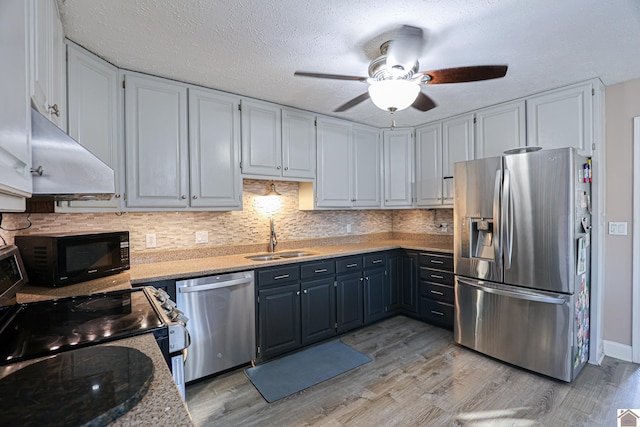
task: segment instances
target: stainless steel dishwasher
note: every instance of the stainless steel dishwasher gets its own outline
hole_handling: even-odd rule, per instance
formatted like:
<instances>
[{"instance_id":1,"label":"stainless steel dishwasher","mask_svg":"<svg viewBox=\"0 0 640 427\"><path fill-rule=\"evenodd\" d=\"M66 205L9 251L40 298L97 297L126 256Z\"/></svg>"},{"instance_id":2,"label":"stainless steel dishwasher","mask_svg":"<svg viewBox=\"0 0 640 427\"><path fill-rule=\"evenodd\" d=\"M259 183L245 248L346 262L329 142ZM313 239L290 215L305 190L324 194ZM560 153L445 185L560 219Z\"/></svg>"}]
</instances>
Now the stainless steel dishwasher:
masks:
<instances>
[{"instance_id":1,"label":"stainless steel dishwasher","mask_svg":"<svg viewBox=\"0 0 640 427\"><path fill-rule=\"evenodd\" d=\"M227 369L247 363L255 359L256 346L255 341L255 296L253 271L176 281L177 306L189 319L187 330L192 338L184 368L185 381L189 382Z\"/></svg>"}]
</instances>

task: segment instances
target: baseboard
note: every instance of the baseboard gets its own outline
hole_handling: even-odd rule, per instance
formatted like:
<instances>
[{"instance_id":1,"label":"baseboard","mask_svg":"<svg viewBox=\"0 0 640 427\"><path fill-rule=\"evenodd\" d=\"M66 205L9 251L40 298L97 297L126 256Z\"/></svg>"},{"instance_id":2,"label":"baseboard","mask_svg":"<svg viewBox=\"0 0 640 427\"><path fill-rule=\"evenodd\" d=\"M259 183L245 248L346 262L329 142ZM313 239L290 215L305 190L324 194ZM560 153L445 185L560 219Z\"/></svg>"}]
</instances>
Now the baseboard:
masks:
<instances>
[{"instance_id":1,"label":"baseboard","mask_svg":"<svg viewBox=\"0 0 640 427\"><path fill-rule=\"evenodd\" d=\"M605 355L611 357L625 361L632 362L633 355L631 346L622 344L615 342L604 340L604 351Z\"/></svg>"}]
</instances>

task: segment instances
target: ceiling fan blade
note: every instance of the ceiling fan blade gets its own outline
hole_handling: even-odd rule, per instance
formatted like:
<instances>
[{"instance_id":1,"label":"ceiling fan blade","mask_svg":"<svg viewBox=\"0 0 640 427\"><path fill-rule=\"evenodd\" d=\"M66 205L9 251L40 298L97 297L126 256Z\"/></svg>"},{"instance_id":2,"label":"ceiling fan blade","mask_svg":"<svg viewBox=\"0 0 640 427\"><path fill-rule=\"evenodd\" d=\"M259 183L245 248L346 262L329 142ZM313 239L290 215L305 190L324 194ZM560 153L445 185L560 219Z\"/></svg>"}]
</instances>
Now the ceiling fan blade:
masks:
<instances>
[{"instance_id":1,"label":"ceiling fan blade","mask_svg":"<svg viewBox=\"0 0 640 427\"><path fill-rule=\"evenodd\" d=\"M369 92L366 92L352 99L344 104L332 111L336 112L343 112L359 104L369 98Z\"/></svg>"},{"instance_id":2,"label":"ceiling fan blade","mask_svg":"<svg viewBox=\"0 0 640 427\"><path fill-rule=\"evenodd\" d=\"M300 76L318 78L331 79L340 80L357 81L366 82L368 78L364 77L353 76L330 74L325 74L321 73L297 71L293 74L296 76Z\"/></svg>"},{"instance_id":3,"label":"ceiling fan blade","mask_svg":"<svg viewBox=\"0 0 640 427\"><path fill-rule=\"evenodd\" d=\"M397 70L398 74L404 74L408 72L415 66L419 56L421 54L423 45L423 31L421 28L404 25L394 34L394 39L390 41L386 54L387 55L386 62L388 69L393 70Z\"/></svg>"},{"instance_id":4,"label":"ceiling fan blade","mask_svg":"<svg viewBox=\"0 0 640 427\"><path fill-rule=\"evenodd\" d=\"M506 74L508 67L507 65L490 65L488 66L478 66L460 67L422 72L422 74L431 76L431 79L425 84L432 84L455 83L479 81L504 77Z\"/></svg>"},{"instance_id":5,"label":"ceiling fan blade","mask_svg":"<svg viewBox=\"0 0 640 427\"><path fill-rule=\"evenodd\" d=\"M437 106L435 102L431 98L424 94L425 93L420 92L412 105L412 107L421 111L425 112L434 108Z\"/></svg>"}]
</instances>

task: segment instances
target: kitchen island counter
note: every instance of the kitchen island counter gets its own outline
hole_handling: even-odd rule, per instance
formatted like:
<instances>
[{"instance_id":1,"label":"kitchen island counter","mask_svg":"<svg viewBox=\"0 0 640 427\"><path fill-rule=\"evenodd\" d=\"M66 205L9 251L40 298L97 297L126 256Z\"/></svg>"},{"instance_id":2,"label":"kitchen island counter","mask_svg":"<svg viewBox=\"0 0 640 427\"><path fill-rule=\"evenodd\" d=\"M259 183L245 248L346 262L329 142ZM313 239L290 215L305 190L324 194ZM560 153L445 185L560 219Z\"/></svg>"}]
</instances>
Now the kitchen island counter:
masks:
<instances>
[{"instance_id":1,"label":"kitchen island counter","mask_svg":"<svg viewBox=\"0 0 640 427\"><path fill-rule=\"evenodd\" d=\"M130 280L133 285L163 280L174 279L181 279L209 275L214 275L237 271L252 270L258 268L318 260L322 260L339 257L364 254L374 252L398 249L404 249L433 252L453 253L452 245L444 243L427 243L420 241L394 240L381 241L299 248L292 250L276 251L273 255L278 256L278 253L289 252L308 252L312 255L289 258L279 258L271 260L261 261L250 260L246 257L258 254L241 254L156 262L131 265Z\"/></svg>"},{"instance_id":2,"label":"kitchen island counter","mask_svg":"<svg viewBox=\"0 0 640 427\"><path fill-rule=\"evenodd\" d=\"M112 421L109 425L116 426L127 426L131 425L142 426L170 425L175 426L192 426L193 422L185 404L182 400L165 361L153 335L150 333L134 337L122 339L103 344L85 348L85 350L96 349L105 346L119 346L137 349L152 360L154 369L153 378L146 393L141 399L139 403L121 416ZM46 357L17 363L0 367L0 380L21 368L48 358ZM38 410L37 403L30 406L29 410L35 414ZM25 402L29 401L28 390L25 390L23 395ZM30 384L25 384L25 388L29 388ZM38 383L35 377L33 383ZM29 419L23 421L28 424Z\"/></svg>"}]
</instances>

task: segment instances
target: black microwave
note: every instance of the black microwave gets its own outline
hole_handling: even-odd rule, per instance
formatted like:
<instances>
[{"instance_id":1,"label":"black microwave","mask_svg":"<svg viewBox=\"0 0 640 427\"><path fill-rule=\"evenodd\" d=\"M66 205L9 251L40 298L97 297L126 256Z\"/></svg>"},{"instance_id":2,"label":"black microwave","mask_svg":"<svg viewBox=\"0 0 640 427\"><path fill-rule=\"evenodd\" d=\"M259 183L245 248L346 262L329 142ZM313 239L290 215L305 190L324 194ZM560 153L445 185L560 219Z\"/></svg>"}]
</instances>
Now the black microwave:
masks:
<instances>
[{"instance_id":1,"label":"black microwave","mask_svg":"<svg viewBox=\"0 0 640 427\"><path fill-rule=\"evenodd\" d=\"M56 287L69 285L121 272L130 268L129 243L129 231L124 231L111 232L79 233L55 233L15 236L15 244L19 249L25 268L29 277L29 284Z\"/></svg>"}]
</instances>

